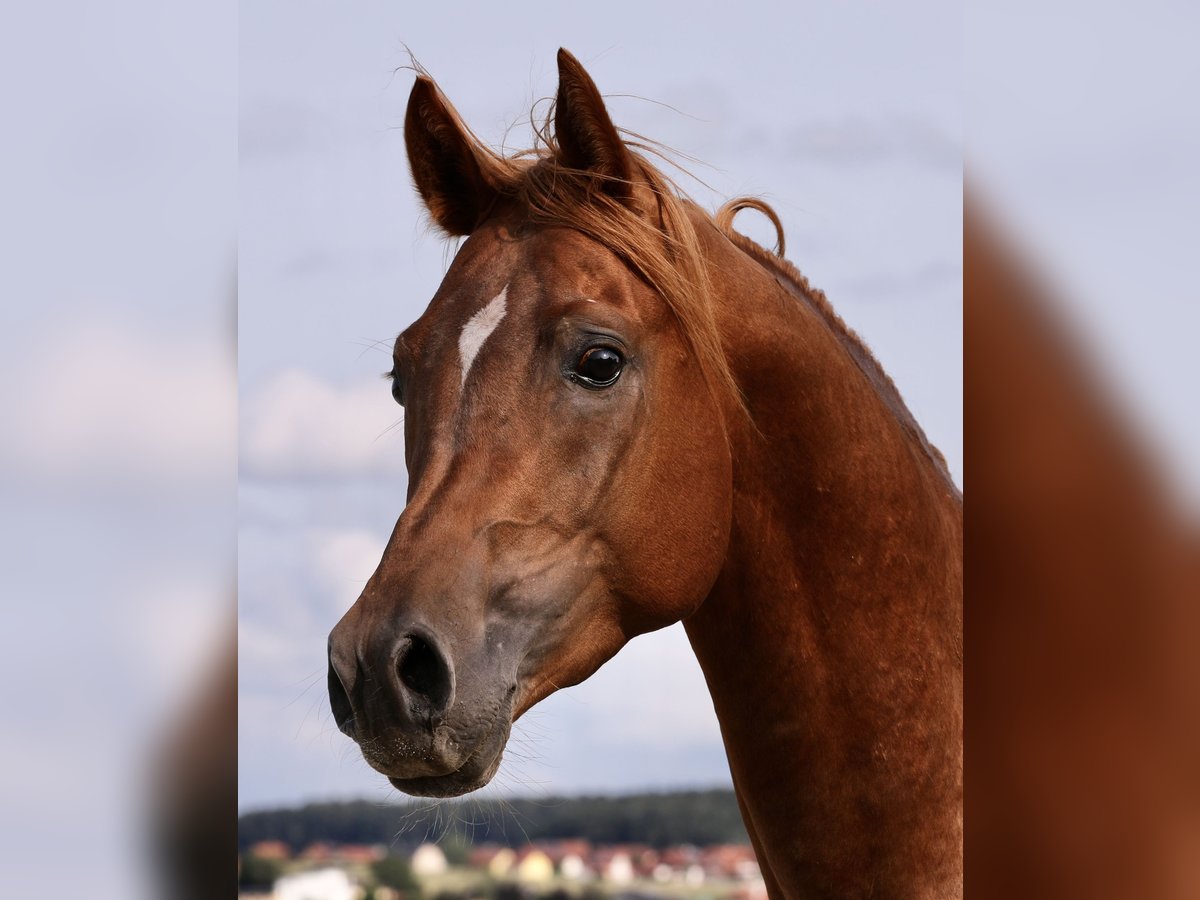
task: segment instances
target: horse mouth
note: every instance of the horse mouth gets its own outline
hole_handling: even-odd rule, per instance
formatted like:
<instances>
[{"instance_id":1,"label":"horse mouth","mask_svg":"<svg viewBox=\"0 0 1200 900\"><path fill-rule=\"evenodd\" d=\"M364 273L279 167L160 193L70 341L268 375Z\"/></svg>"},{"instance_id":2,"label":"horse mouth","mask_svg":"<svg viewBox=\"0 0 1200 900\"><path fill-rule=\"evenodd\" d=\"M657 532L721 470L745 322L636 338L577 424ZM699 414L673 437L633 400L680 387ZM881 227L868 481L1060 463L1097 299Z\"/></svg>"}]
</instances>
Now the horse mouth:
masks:
<instances>
[{"instance_id":1,"label":"horse mouth","mask_svg":"<svg viewBox=\"0 0 1200 900\"><path fill-rule=\"evenodd\" d=\"M389 783L399 791L414 796L440 798L452 798L480 789L490 782L499 767L512 723L498 721L470 754L458 769L447 774L404 778L388 776Z\"/></svg>"}]
</instances>

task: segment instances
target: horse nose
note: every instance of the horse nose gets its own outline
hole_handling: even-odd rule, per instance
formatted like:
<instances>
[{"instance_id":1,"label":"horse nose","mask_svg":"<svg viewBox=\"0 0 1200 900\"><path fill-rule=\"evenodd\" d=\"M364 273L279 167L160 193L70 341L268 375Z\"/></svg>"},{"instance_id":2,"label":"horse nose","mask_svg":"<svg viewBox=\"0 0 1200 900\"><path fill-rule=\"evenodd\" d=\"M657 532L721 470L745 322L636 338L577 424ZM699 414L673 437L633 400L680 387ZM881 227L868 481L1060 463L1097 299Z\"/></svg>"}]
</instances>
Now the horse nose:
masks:
<instances>
[{"instance_id":1,"label":"horse nose","mask_svg":"<svg viewBox=\"0 0 1200 900\"><path fill-rule=\"evenodd\" d=\"M417 739L423 732L427 737L444 719L453 702L455 687L454 669L449 657L429 630L413 622L375 630L363 640L359 623L343 620L331 632L328 643L328 689L331 708L339 731L356 740L372 737L383 731L395 729Z\"/></svg>"},{"instance_id":2,"label":"horse nose","mask_svg":"<svg viewBox=\"0 0 1200 900\"><path fill-rule=\"evenodd\" d=\"M351 738L355 738L355 719L349 691L353 688L357 671L357 661L353 654L349 656L336 652L335 645L337 633L335 629L328 642L328 671L327 682L331 708L338 729Z\"/></svg>"},{"instance_id":3,"label":"horse nose","mask_svg":"<svg viewBox=\"0 0 1200 900\"><path fill-rule=\"evenodd\" d=\"M400 639L396 648L394 662L402 693L406 694L412 718L418 722L425 722L431 727L441 721L453 701L454 687L454 673L448 657L431 637L411 632Z\"/></svg>"}]
</instances>

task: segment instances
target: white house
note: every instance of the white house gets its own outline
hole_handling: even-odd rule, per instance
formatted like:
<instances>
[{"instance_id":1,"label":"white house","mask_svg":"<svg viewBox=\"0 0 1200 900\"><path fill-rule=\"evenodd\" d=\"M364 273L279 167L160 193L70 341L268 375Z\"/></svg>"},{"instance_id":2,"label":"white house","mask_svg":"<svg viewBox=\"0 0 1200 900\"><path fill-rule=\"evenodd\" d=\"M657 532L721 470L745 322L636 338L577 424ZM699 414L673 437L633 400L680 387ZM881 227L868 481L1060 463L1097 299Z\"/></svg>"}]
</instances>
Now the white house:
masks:
<instances>
[{"instance_id":1,"label":"white house","mask_svg":"<svg viewBox=\"0 0 1200 900\"><path fill-rule=\"evenodd\" d=\"M359 888L354 884L347 873L341 869L327 868L283 876L276 881L273 896L275 900L357 900L360 894Z\"/></svg>"},{"instance_id":2,"label":"white house","mask_svg":"<svg viewBox=\"0 0 1200 900\"><path fill-rule=\"evenodd\" d=\"M424 843L417 848L411 859L410 865L414 874L421 877L441 875L447 870L447 860L441 848L435 844L429 843Z\"/></svg>"},{"instance_id":3,"label":"white house","mask_svg":"<svg viewBox=\"0 0 1200 900\"><path fill-rule=\"evenodd\" d=\"M635 874L632 860L628 853L619 850L612 857L604 868L603 874L606 879L616 884L629 884L633 879Z\"/></svg>"},{"instance_id":4,"label":"white house","mask_svg":"<svg viewBox=\"0 0 1200 900\"><path fill-rule=\"evenodd\" d=\"M577 853L571 852L564 855L559 864L559 872L564 879L573 880L581 880L588 875L588 868L586 863L582 856Z\"/></svg>"}]
</instances>

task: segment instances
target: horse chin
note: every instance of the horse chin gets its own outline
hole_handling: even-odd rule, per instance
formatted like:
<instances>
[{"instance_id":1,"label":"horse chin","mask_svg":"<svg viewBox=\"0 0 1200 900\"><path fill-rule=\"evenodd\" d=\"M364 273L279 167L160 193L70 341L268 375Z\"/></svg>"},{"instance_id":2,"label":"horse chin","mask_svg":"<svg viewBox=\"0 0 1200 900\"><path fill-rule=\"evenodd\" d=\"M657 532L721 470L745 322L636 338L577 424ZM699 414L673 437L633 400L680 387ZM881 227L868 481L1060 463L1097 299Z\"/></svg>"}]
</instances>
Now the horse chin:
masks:
<instances>
[{"instance_id":1,"label":"horse chin","mask_svg":"<svg viewBox=\"0 0 1200 900\"><path fill-rule=\"evenodd\" d=\"M399 791L414 796L440 798L452 798L477 790L487 785L494 776L500 764L511 727L511 723L497 724L457 770L445 775L423 776L408 778L388 777L389 783Z\"/></svg>"}]
</instances>

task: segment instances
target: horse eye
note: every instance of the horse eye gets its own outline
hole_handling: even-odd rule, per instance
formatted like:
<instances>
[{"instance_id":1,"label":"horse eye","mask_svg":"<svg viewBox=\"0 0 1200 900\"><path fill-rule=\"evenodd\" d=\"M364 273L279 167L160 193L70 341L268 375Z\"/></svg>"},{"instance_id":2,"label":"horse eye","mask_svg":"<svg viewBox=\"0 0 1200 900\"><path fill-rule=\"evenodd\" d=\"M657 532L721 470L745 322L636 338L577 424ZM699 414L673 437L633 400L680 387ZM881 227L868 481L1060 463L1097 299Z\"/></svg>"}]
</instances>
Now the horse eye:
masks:
<instances>
[{"instance_id":1,"label":"horse eye","mask_svg":"<svg viewBox=\"0 0 1200 900\"><path fill-rule=\"evenodd\" d=\"M402 407L404 406L404 401L403 380L394 369L384 375L391 380L391 393L396 403Z\"/></svg>"},{"instance_id":2,"label":"horse eye","mask_svg":"<svg viewBox=\"0 0 1200 900\"><path fill-rule=\"evenodd\" d=\"M615 383L621 373L624 362L623 356L617 351L609 347L595 347L586 351L579 360L575 368L576 379L592 387L606 387Z\"/></svg>"}]
</instances>

